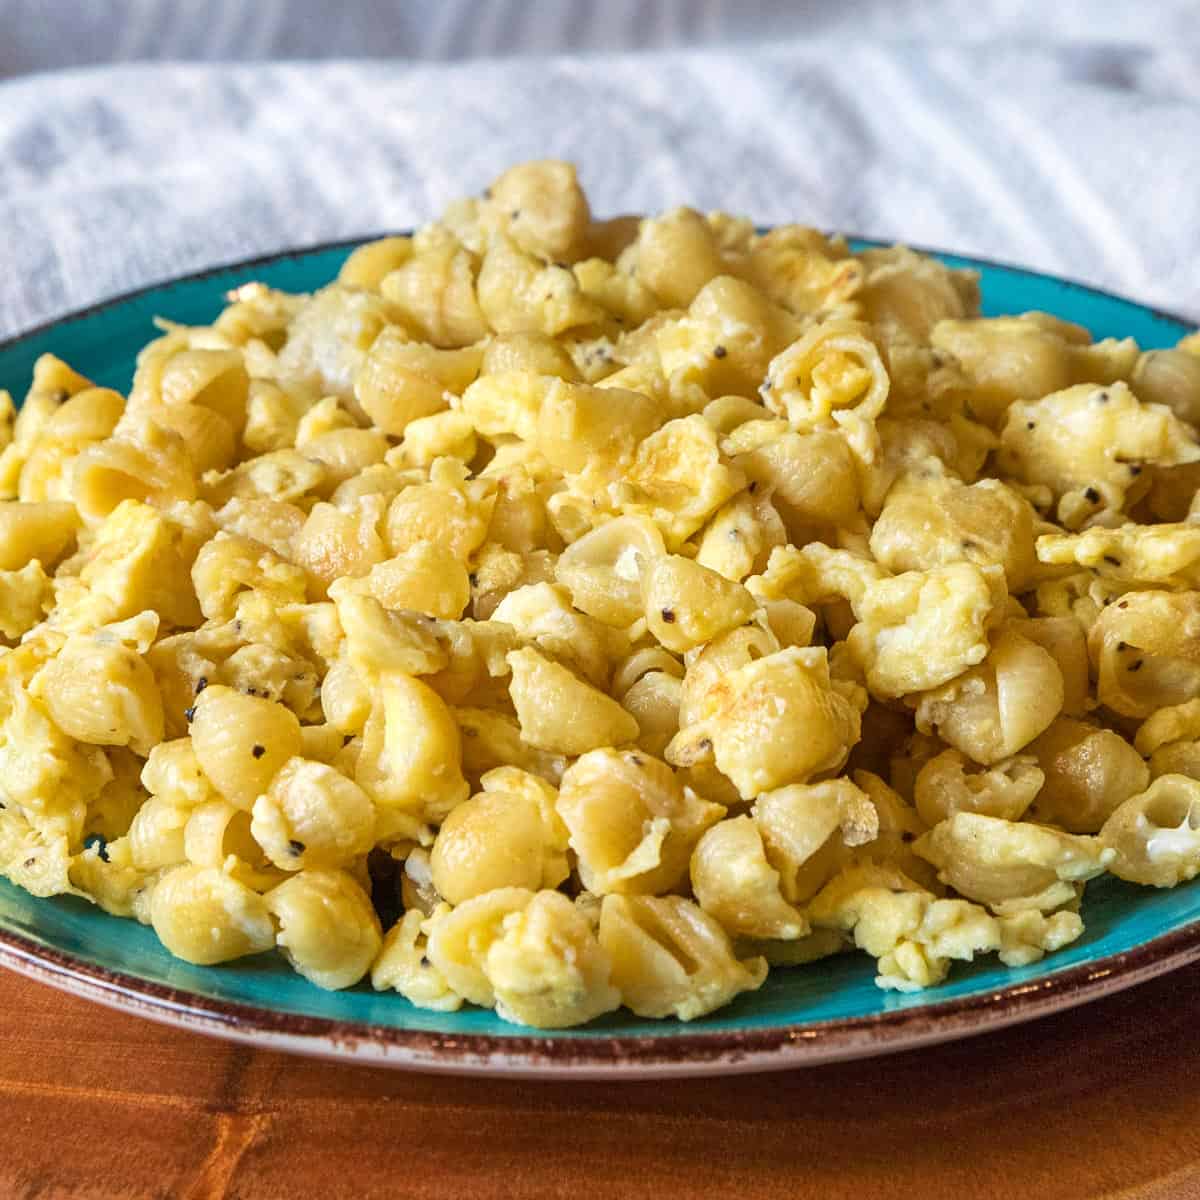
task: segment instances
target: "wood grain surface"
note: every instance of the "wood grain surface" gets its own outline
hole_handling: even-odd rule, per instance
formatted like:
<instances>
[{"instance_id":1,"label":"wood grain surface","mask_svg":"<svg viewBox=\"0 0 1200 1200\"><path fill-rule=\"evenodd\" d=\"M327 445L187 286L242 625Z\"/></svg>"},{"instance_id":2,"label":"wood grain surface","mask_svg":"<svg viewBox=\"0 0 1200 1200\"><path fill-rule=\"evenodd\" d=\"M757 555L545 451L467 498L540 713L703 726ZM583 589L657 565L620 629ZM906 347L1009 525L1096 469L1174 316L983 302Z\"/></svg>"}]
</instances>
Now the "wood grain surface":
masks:
<instances>
[{"instance_id":1,"label":"wood grain surface","mask_svg":"<svg viewBox=\"0 0 1200 1200\"><path fill-rule=\"evenodd\" d=\"M784 1074L680 1082L567 1084L420 1076L288 1057L210 1040L113 1012L0 971L0 1198L161 1197L167 1200L302 1198L549 1197L821 1197L830 1200L902 1197L918 1200L1113 1197L1161 1200L1200 1197L1200 966L1058 1017L932 1050Z\"/></svg>"}]
</instances>

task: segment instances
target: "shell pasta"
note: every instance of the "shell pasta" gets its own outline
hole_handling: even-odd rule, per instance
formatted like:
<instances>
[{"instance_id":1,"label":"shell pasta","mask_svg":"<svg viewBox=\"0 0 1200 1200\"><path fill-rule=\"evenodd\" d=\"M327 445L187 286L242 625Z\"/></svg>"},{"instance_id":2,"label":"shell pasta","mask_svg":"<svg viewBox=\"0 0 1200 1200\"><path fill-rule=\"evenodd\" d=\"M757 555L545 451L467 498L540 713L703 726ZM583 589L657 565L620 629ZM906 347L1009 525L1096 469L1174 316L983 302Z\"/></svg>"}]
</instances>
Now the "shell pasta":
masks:
<instances>
[{"instance_id":1,"label":"shell pasta","mask_svg":"<svg viewBox=\"0 0 1200 1200\"><path fill-rule=\"evenodd\" d=\"M329 285L308 296L240 286L211 326L160 325L123 396L45 354L21 403L0 395L0 875L41 898L68 894L150 927L172 955L205 966L274 951L317 988L369 987L438 1012L487 1005L509 1022L555 1030L626 1008L644 1018L697 1019L755 990L772 970L821 970L821 958L858 951L871 957L881 989L929 989L978 955L1024 966L1081 936L1087 884L1106 872L1138 885L1173 888L1200 871L1200 338L1146 351L1037 312L982 318L976 276L902 247L861 251L798 224L758 233L747 219L678 207L657 217L596 219L569 163L522 163L414 234L359 246Z\"/></svg>"}]
</instances>

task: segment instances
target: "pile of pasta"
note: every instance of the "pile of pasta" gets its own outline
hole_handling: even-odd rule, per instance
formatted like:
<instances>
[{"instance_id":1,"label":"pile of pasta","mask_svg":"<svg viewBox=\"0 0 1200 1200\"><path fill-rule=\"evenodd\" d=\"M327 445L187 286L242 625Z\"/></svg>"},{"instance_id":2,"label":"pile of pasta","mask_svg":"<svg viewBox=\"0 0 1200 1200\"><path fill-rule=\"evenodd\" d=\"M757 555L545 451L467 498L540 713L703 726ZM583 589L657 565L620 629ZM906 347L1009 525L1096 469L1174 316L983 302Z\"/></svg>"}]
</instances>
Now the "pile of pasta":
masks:
<instances>
[{"instance_id":1,"label":"pile of pasta","mask_svg":"<svg viewBox=\"0 0 1200 1200\"><path fill-rule=\"evenodd\" d=\"M981 319L976 277L901 247L851 253L844 241L795 225L758 234L748 220L679 208L651 219L594 220L571 165L540 161L518 166L411 237L389 237L352 252L334 283L309 296L245 285L207 328L161 323L124 397L43 356L19 413L6 395L0 487L0 872L37 896L71 894L151 926L170 953L206 965L274 949L323 989L369 982L429 1009L492 1006L508 1022L566 1027L625 1006L643 1017L695 1019L762 985L768 971L858 948L875 958L881 988L925 989L979 954L1025 965L1079 937L1085 884L1103 873L1166 888L1200 872L1200 340L1149 352L1040 313Z\"/></svg>"}]
</instances>

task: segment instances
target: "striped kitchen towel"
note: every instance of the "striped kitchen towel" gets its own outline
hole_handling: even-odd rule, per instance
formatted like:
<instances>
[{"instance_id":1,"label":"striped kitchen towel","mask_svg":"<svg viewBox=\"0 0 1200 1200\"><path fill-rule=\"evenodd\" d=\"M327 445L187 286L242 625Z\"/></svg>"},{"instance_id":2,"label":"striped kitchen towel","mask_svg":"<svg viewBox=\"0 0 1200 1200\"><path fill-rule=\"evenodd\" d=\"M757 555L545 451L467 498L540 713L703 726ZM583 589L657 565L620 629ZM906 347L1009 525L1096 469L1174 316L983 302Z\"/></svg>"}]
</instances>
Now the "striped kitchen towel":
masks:
<instances>
[{"instance_id":1,"label":"striped kitchen towel","mask_svg":"<svg viewBox=\"0 0 1200 1200\"><path fill-rule=\"evenodd\" d=\"M450 197L480 189L505 166L523 158L553 156L575 160L597 213L655 210L680 201L749 214L764 224L789 220L1007 260L1092 282L1200 319L1200 44L908 41L825 31L775 44L583 56L421 63L410 60L112 66L11 78L0 85L0 338L110 294L211 264L330 239L409 227L437 213Z\"/></svg>"}]
</instances>

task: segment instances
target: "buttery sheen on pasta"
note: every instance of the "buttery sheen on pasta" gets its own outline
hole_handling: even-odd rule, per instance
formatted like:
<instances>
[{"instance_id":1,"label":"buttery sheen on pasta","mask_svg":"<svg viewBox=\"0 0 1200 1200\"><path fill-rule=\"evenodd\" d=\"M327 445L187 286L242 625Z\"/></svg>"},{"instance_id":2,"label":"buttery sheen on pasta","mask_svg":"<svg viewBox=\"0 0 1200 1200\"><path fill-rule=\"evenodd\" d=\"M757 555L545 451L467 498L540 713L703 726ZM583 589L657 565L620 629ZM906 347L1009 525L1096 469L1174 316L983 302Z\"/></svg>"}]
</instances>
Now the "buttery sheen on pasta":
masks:
<instances>
[{"instance_id":1,"label":"buttery sheen on pasta","mask_svg":"<svg viewBox=\"0 0 1200 1200\"><path fill-rule=\"evenodd\" d=\"M1200 340L1148 352L1038 312L982 319L975 277L901 247L860 252L801 225L758 233L746 219L679 208L654 218L593 219L571 165L524 163L417 233L359 247L330 286L305 297L247 284L207 328L161 323L123 397L44 355L20 410L0 391L0 874L38 896L71 894L150 925L172 954L205 965L273 949L320 988L370 983L432 1010L491 1005L505 1020L552 1029L626 1007L644 1017L700 1018L783 969L857 947L876 960L879 987L920 990L978 954L1025 965L1079 937L1085 884L1104 872L1165 888L1200 874Z\"/></svg>"}]
</instances>

